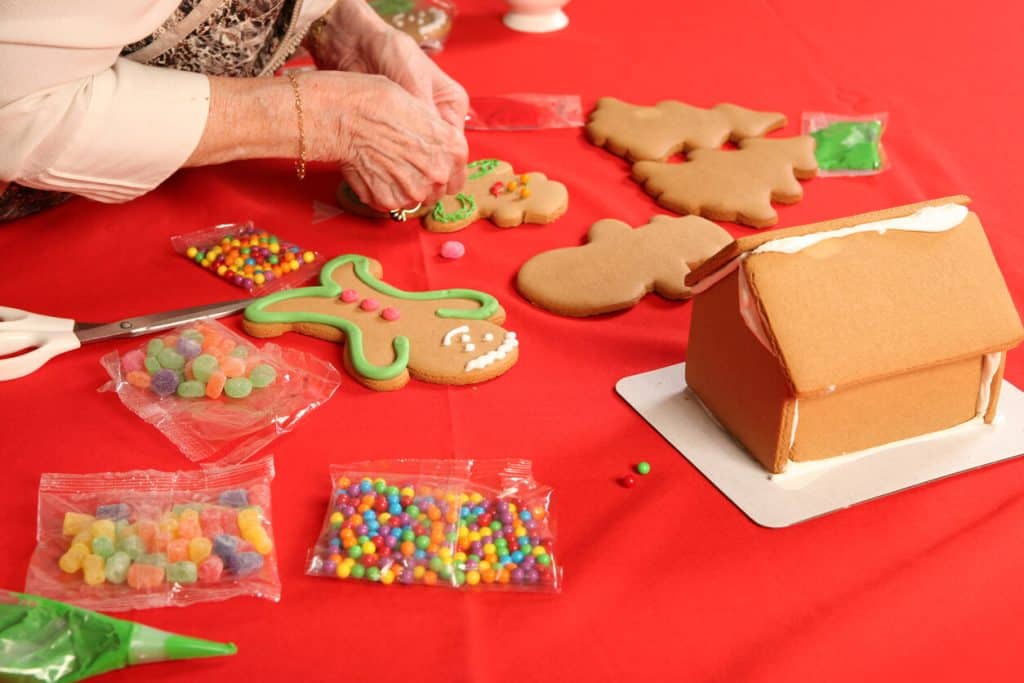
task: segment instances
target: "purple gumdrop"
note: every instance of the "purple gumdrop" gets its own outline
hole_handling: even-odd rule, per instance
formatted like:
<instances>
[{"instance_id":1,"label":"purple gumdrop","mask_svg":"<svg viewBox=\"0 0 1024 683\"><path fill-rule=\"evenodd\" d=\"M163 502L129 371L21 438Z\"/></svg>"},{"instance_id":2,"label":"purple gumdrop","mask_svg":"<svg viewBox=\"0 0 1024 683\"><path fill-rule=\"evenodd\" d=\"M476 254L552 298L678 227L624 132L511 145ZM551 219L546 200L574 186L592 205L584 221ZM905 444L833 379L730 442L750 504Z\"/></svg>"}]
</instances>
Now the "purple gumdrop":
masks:
<instances>
[{"instance_id":1,"label":"purple gumdrop","mask_svg":"<svg viewBox=\"0 0 1024 683\"><path fill-rule=\"evenodd\" d=\"M212 553L224 559L235 554L239 544L240 538L226 534L219 534L214 537L213 542Z\"/></svg>"},{"instance_id":2,"label":"purple gumdrop","mask_svg":"<svg viewBox=\"0 0 1024 683\"><path fill-rule=\"evenodd\" d=\"M337 565L335 561L329 560L325 560L322 566L324 573L328 575L334 575L337 569Z\"/></svg>"},{"instance_id":3,"label":"purple gumdrop","mask_svg":"<svg viewBox=\"0 0 1024 683\"><path fill-rule=\"evenodd\" d=\"M245 507L249 504L248 497L248 491L245 489L234 489L221 492L218 498L219 505L235 508Z\"/></svg>"},{"instance_id":4,"label":"purple gumdrop","mask_svg":"<svg viewBox=\"0 0 1024 683\"><path fill-rule=\"evenodd\" d=\"M524 570L532 569L535 565L535 559L531 554L523 559L520 565Z\"/></svg>"},{"instance_id":5,"label":"purple gumdrop","mask_svg":"<svg viewBox=\"0 0 1024 683\"><path fill-rule=\"evenodd\" d=\"M357 536L363 536L368 535L369 530L368 525L364 524L359 524L356 528L356 532Z\"/></svg>"},{"instance_id":6,"label":"purple gumdrop","mask_svg":"<svg viewBox=\"0 0 1024 683\"><path fill-rule=\"evenodd\" d=\"M401 573L399 577L399 581L404 584L409 584L413 583L414 579L414 574L412 569L407 568Z\"/></svg>"},{"instance_id":7,"label":"purple gumdrop","mask_svg":"<svg viewBox=\"0 0 1024 683\"><path fill-rule=\"evenodd\" d=\"M179 376L175 371L168 369L161 369L152 376L150 387L154 392L161 396L169 396L175 392L179 383Z\"/></svg>"},{"instance_id":8,"label":"purple gumdrop","mask_svg":"<svg viewBox=\"0 0 1024 683\"><path fill-rule=\"evenodd\" d=\"M236 576L245 576L256 572L262 568L263 564L263 558L259 553L251 551L231 554L224 558L225 569Z\"/></svg>"},{"instance_id":9,"label":"purple gumdrop","mask_svg":"<svg viewBox=\"0 0 1024 683\"><path fill-rule=\"evenodd\" d=\"M538 583L539 579L539 572L535 569L530 569L525 572L525 578L526 582L530 584L534 584Z\"/></svg>"},{"instance_id":10,"label":"purple gumdrop","mask_svg":"<svg viewBox=\"0 0 1024 683\"><path fill-rule=\"evenodd\" d=\"M398 539L394 536L390 534L384 538L385 545L389 548L394 548L398 543Z\"/></svg>"},{"instance_id":11,"label":"purple gumdrop","mask_svg":"<svg viewBox=\"0 0 1024 683\"><path fill-rule=\"evenodd\" d=\"M202 346L194 340L186 337L180 337L177 342L175 347L176 351L182 355L187 360L191 360L202 353Z\"/></svg>"},{"instance_id":12,"label":"purple gumdrop","mask_svg":"<svg viewBox=\"0 0 1024 683\"><path fill-rule=\"evenodd\" d=\"M352 484L348 490L349 496L353 498L357 498L360 494L360 488L358 484Z\"/></svg>"},{"instance_id":13,"label":"purple gumdrop","mask_svg":"<svg viewBox=\"0 0 1024 683\"><path fill-rule=\"evenodd\" d=\"M101 505L96 508L95 517L99 519L126 520L131 516L131 506L125 503L113 503L115 504Z\"/></svg>"},{"instance_id":14,"label":"purple gumdrop","mask_svg":"<svg viewBox=\"0 0 1024 683\"><path fill-rule=\"evenodd\" d=\"M409 514L403 511L399 517L400 523L403 525L407 525L411 522L411 518Z\"/></svg>"},{"instance_id":15,"label":"purple gumdrop","mask_svg":"<svg viewBox=\"0 0 1024 683\"><path fill-rule=\"evenodd\" d=\"M516 568L511 571L511 579L512 583L518 584L522 584L525 577L525 573L522 569Z\"/></svg>"}]
</instances>

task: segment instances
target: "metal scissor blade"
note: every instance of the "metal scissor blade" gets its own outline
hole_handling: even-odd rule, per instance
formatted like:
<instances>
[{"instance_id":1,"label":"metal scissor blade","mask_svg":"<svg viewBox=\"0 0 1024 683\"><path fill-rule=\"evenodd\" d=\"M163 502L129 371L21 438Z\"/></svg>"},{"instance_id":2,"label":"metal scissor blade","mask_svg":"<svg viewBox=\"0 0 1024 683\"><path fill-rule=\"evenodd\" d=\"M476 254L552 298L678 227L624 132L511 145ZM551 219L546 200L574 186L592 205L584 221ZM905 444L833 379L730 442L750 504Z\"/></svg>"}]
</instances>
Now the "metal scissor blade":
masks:
<instances>
[{"instance_id":1,"label":"metal scissor blade","mask_svg":"<svg viewBox=\"0 0 1024 683\"><path fill-rule=\"evenodd\" d=\"M243 299L234 301L203 305L194 307L130 318L106 324L76 323L74 331L82 344L111 338L143 335L200 320L218 318L238 312L252 303L254 299Z\"/></svg>"}]
</instances>

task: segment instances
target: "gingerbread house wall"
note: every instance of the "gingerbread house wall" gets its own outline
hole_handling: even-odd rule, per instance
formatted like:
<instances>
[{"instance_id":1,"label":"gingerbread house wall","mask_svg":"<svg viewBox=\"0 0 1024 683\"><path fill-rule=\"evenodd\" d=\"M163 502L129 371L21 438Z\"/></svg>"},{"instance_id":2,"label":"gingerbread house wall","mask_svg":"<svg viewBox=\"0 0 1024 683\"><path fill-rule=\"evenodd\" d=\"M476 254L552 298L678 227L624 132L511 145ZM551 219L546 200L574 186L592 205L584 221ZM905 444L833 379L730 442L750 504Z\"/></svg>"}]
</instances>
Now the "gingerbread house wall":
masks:
<instances>
[{"instance_id":1,"label":"gingerbread house wall","mask_svg":"<svg viewBox=\"0 0 1024 683\"><path fill-rule=\"evenodd\" d=\"M686 363L686 382L720 423L769 471L778 472L785 466L792 423L792 393L775 357L752 335L738 313L738 269L696 297L694 301ZM779 447L785 433L785 451Z\"/></svg>"}]
</instances>

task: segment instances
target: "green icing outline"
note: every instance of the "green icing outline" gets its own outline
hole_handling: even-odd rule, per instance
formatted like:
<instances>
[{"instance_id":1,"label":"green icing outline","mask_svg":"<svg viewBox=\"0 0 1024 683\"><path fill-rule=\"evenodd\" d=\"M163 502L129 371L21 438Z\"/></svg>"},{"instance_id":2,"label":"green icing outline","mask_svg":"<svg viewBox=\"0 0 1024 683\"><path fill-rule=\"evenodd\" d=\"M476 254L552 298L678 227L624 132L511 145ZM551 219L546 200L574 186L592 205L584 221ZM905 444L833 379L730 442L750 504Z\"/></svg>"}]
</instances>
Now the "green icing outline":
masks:
<instances>
[{"instance_id":1,"label":"green icing outline","mask_svg":"<svg viewBox=\"0 0 1024 683\"><path fill-rule=\"evenodd\" d=\"M446 213L443 207L442 201L438 201L435 206L432 215L433 220L442 223L451 223L466 219L470 217L477 207L475 199L470 195L463 193L459 193L454 197L459 203L461 207L450 213Z\"/></svg>"},{"instance_id":2,"label":"green icing outline","mask_svg":"<svg viewBox=\"0 0 1024 683\"><path fill-rule=\"evenodd\" d=\"M334 270L350 262L358 279L373 290L385 295L409 301L423 301L435 299L470 299L480 304L480 308L474 310L438 308L435 312L436 317L477 320L487 320L498 311L498 300L486 293L468 289L450 289L420 292L406 292L379 280L370 273L368 257L360 255L346 254L335 258L325 264L320 273L320 285L281 291L256 300L245 309L244 318L258 324L274 324L315 323L331 326L345 334L351 365L360 375L373 380L388 380L396 377L406 370L409 359L409 339L402 335L396 336L393 343L396 360L385 366L378 366L369 362L365 356L362 330L356 323L341 317L315 313L266 311L267 306L290 299L311 296L334 299L340 296L343 288L331 278Z\"/></svg>"},{"instance_id":3,"label":"green icing outline","mask_svg":"<svg viewBox=\"0 0 1024 683\"><path fill-rule=\"evenodd\" d=\"M468 180L473 180L481 178L494 171L501 162L497 159L490 158L488 159L481 159L468 164L468 168L477 169L468 176Z\"/></svg>"}]
</instances>

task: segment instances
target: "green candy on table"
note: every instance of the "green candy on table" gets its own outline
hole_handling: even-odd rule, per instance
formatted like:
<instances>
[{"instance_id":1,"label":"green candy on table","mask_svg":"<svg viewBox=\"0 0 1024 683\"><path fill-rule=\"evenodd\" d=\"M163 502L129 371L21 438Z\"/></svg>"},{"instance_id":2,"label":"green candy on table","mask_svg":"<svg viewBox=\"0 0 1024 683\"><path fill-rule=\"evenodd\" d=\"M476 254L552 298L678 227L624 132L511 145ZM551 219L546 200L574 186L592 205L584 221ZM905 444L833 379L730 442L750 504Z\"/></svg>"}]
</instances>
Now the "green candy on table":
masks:
<instances>
[{"instance_id":1,"label":"green candy on table","mask_svg":"<svg viewBox=\"0 0 1024 683\"><path fill-rule=\"evenodd\" d=\"M166 578L169 583L177 583L181 584L196 583L198 575L196 563L189 561L180 561L166 566Z\"/></svg>"},{"instance_id":2,"label":"green candy on table","mask_svg":"<svg viewBox=\"0 0 1024 683\"><path fill-rule=\"evenodd\" d=\"M276 370L271 366L267 364L260 364L254 368L250 374L249 378L254 388L264 388L272 384L276 378Z\"/></svg>"},{"instance_id":3,"label":"green candy on table","mask_svg":"<svg viewBox=\"0 0 1024 683\"><path fill-rule=\"evenodd\" d=\"M165 346L163 340L159 338L154 338L149 341L147 345L147 356L153 356L159 353Z\"/></svg>"},{"instance_id":4,"label":"green candy on table","mask_svg":"<svg viewBox=\"0 0 1024 683\"><path fill-rule=\"evenodd\" d=\"M142 556L145 552L145 543L139 536L127 536L119 541L118 546L118 550L132 560L136 560Z\"/></svg>"},{"instance_id":5,"label":"green candy on table","mask_svg":"<svg viewBox=\"0 0 1024 683\"><path fill-rule=\"evenodd\" d=\"M186 380L178 384L176 391L178 396L185 398L198 398L205 395L205 386L202 382L195 380Z\"/></svg>"},{"instance_id":6,"label":"green candy on table","mask_svg":"<svg viewBox=\"0 0 1024 683\"><path fill-rule=\"evenodd\" d=\"M880 140L882 127L881 121L840 121L810 133L816 140L815 155L821 170L878 170L881 166Z\"/></svg>"},{"instance_id":7,"label":"green candy on table","mask_svg":"<svg viewBox=\"0 0 1024 683\"><path fill-rule=\"evenodd\" d=\"M166 347L159 351L157 355L157 359L162 367L166 369L177 370L183 369L185 365L185 357L172 348Z\"/></svg>"},{"instance_id":8,"label":"green candy on table","mask_svg":"<svg viewBox=\"0 0 1024 683\"><path fill-rule=\"evenodd\" d=\"M150 355L145 358L144 362L144 366L147 372L152 375L163 369L155 355Z\"/></svg>"},{"instance_id":9,"label":"green candy on table","mask_svg":"<svg viewBox=\"0 0 1024 683\"><path fill-rule=\"evenodd\" d=\"M199 381L204 383L208 381L211 374L219 369L219 363L215 356L208 354L201 354L192 361L192 371L195 378Z\"/></svg>"},{"instance_id":10,"label":"green candy on table","mask_svg":"<svg viewBox=\"0 0 1024 683\"><path fill-rule=\"evenodd\" d=\"M121 584L125 582L132 560L127 553L119 551L110 556L106 561L105 568L105 577L107 582L115 584Z\"/></svg>"},{"instance_id":11,"label":"green candy on table","mask_svg":"<svg viewBox=\"0 0 1024 683\"><path fill-rule=\"evenodd\" d=\"M114 544L112 540L105 536L99 536L91 540L92 553L107 558L114 554Z\"/></svg>"},{"instance_id":12,"label":"green candy on table","mask_svg":"<svg viewBox=\"0 0 1024 683\"><path fill-rule=\"evenodd\" d=\"M251 394L253 388L253 384L248 378L242 377L235 377L227 380L224 387L224 393L231 398L243 398Z\"/></svg>"}]
</instances>

